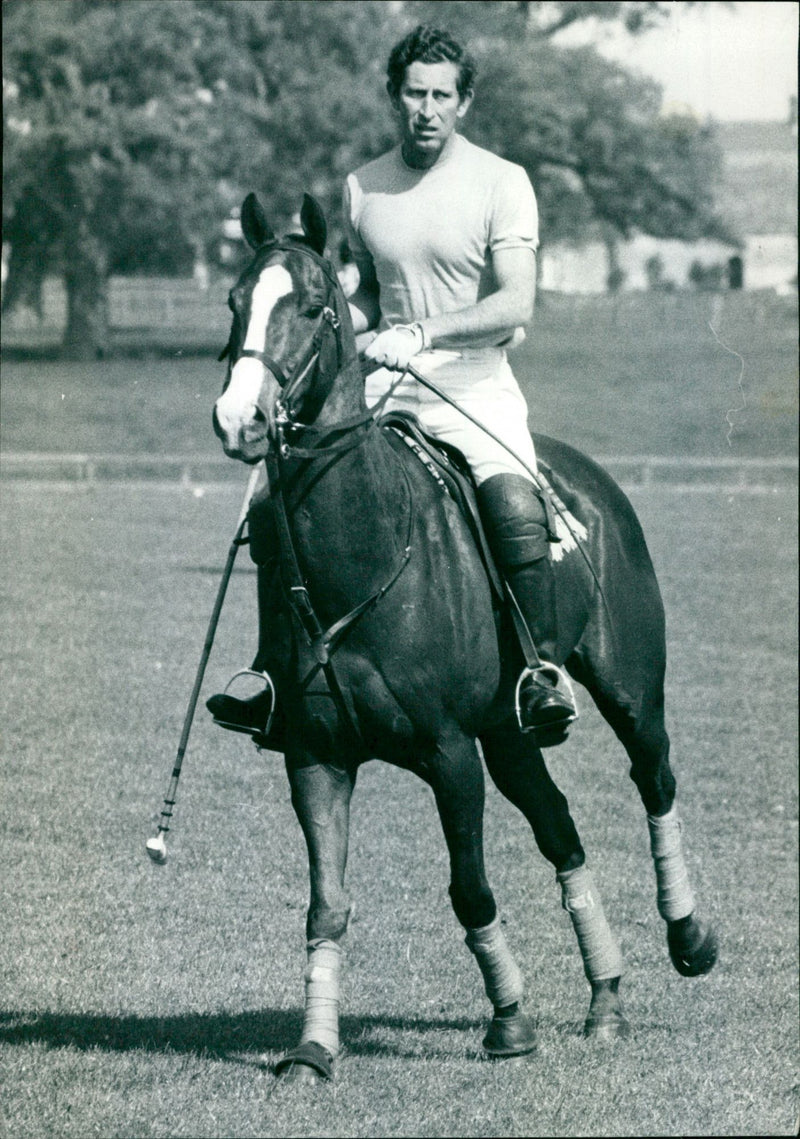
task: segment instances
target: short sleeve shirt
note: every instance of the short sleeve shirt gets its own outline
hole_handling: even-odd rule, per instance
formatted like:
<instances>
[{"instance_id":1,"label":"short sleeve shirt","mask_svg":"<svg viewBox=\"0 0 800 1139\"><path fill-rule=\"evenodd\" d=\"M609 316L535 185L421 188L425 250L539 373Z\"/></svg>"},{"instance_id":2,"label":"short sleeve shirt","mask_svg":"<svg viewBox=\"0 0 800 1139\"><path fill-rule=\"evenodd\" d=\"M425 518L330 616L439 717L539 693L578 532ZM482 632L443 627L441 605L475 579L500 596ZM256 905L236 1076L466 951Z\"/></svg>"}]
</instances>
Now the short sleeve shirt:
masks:
<instances>
[{"instance_id":1,"label":"short sleeve shirt","mask_svg":"<svg viewBox=\"0 0 800 1139\"><path fill-rule=\"evenodd\" d=\"M538 215L535 194L525 170L455 134L452 149L429 170L414 170L404 162L399 146L347 176L344 194L344 218L348 241L357 265L371 259L380 288L381 328L469 307L496 289L491 258L499 250L522 247L536 251L538 244Z\"/></svg>"}]
</instances>

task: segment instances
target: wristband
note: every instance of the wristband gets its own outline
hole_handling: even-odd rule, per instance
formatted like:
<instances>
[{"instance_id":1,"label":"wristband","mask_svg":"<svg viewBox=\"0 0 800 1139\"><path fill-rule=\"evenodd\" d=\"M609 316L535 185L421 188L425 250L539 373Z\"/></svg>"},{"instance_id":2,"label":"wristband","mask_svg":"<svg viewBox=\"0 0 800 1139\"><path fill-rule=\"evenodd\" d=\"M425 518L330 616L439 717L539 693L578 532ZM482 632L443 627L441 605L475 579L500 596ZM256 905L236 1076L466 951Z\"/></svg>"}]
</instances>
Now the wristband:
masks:
<instances>
[{"instance_id":1,"label":"wristband","mask_svg":"<svg viewBox=\"0 0 800 1139\"><path fill-rule=\"evenodd\" d=\"M400 324L393 327L408 331L419 337L421 344L419 351L425 351L430 349L431 345L430 341L426 334L425 330L420 322L416 321L409 324Z\"/></svg>"},{"instance_id":2,"label":"wristband","mask_svg":"<svg viewBox=\"0 0 800 1139\"><path fill-rule=\"evenodd\" d=\"M413 321L408 327L412 330L419 333L420 338L422 345L422 351L428 351L431 347L431 343L425 329L419 321Z\"/></svg>"}]
</instances>

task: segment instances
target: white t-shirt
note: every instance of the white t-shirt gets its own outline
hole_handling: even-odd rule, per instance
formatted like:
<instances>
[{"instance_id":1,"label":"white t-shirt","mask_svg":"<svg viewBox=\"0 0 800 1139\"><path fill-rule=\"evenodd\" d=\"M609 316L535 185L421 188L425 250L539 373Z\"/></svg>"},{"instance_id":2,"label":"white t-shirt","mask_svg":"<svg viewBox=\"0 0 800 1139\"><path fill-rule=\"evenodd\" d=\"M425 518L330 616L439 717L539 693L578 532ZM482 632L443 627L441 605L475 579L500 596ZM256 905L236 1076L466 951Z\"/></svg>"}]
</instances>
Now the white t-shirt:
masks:
<instances>
[{"instance_id":1,"label":"white t-shirt","mask_svg":"<svg viewBox=\"0 0 800 1139\"><path fill-rule=\"evenodd\" d=\"M380 288L381 328L470 307L497 288L492 269L492 254L498 250L521 247L535 251L538 245L538 211L533 189L525 169L475 145L459 135L452 136L452 146L429 171L413 169L404 162L399 146L347 176L344 192L344 217L349 245L357 265L371 259Z\"/></svg>"}]
</instances>

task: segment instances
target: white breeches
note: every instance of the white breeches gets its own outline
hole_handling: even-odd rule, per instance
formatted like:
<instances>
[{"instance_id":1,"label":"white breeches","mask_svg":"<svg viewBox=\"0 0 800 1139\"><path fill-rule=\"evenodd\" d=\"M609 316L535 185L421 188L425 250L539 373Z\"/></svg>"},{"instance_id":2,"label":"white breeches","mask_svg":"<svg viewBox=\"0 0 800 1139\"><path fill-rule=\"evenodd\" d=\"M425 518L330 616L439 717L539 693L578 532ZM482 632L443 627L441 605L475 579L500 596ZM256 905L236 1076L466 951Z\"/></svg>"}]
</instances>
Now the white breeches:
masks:
<instances>
[{"instance_id":1,"label":"white breeches","mask_svg":"<svg viewBox=\"0 0 800 1139\"><path fill-rule=\"evenodd\" d=\"M535 450L527 425L527 405L503 351L496 349L463 349L458 352L435 350L422 353L412 359L412 366L431 380L511 448L533 471L537 471ZM414 413L429 434L460 449L470 466L478 485L494 475L504 473L520 474L532 481L531 473L503 447L458 411L412 377L407 375L384 406L385 411L402 410ZM372 406L398 378L397 372L381 368L368 376L365 391L368 406Z\"/></svg>"}]
</instances>

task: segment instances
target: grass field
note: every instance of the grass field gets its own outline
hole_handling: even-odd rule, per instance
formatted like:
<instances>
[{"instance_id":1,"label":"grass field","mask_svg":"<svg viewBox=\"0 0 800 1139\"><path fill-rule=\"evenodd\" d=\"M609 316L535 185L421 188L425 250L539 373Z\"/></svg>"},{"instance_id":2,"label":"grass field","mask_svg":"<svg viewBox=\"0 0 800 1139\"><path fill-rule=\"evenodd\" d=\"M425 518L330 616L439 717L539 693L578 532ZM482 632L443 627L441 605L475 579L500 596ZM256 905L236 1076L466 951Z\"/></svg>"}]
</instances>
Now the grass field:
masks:
<instances>
[{"instance_id":1,"label":"grass field","mask_svg":"<svg viewBox=\"0 0 800 1139\"><path fill-rule=\"evenodd\" d=\"M430 794L419 781L379 763L366 766L356 790L349 880L356 907L346 970L343 1033L346 1049L333 1085L294 1093L275 1082L268 1067L298 1033L302 992L306 859L280 761L197 718L180 789L169 863L158 869L145 858L144 841L154 830L241 490L237 487L58 485L1 483L2 559L3 864L0 937L0 1042L5 1130L10 1139L50 1136L284 1136L790 1135L798 1126L798 1033L795 496L791 489L740 495L706 489L683 495L658 487L633 492L662 582L670 620L669 717L691 869L703 908L720 926L720 965L707 979L684 981L670 967L655 903L644 818L619 747L590 706L567 744L548 755L554 775L566 793L628 963L623 988L634 1037L612 1047L588 1045L578 1035L589 1000L580 962L552 875L518 815L490 788L487 799L487 864L526 983L541 1042L538 1056L503 1064L480 1060L480 1041L488 1011L479 976L447 902L447 859ZM254 576L244 556L235 571L207 676L206 694L248 659L253 644Z\"/></svg>"},{"instance_id":2,"label":"grass field","mask_svg":"<svg viewBox=\"0 0 800 1139\"><path fill-rule=\"evenodd\" d=\"M531 407L531 426L596 455L642 454L651 456L754 457L797 455L797 300L746 295L687 293L578 299L541 297L532 334L511 361ZM210 426L211 409L225 372L212 356L188 356L172 353L133 360L118 358L91 365L37 360L8 360L3 364L1 451L182 454L220 454Z\"/></svg>"},{"instance_id":3,"label":"grass field","mask_svg":"<svg viewBox=\"0 0 800 1139\"><path fill-rule=\"evenodd\" d=\"M449 906L447 860L432 799L422 782L382 764L366 765L355 792L349 880L355 907L345 979L342 1031L346 1049L332 1086L293 1092L276 1082L269 1068L300 1030L308 870L280 759L214 727L201 707L190 741L166 867L152 866L144 842L154 833L245 479L197 484L0 481L0 712L2 716L0 930L0 1135L15 1139L50 1137L791 1135L798 1129L797 488L732 491L711 486L631 488L666 597L669 636L668 709L690 869L703 909L720 927L721 961L709 977L688 982L671 969L655 901L645 822L621 749L586 699L570 741L547 755L553 774L566 794L628 964L623 989L633 1037L608 1048L580 1038L589 992L554 879L519 816L490 786L487 793L486 852L489 875L525 976L541 1047L533 1058L496 1064L481 1059L480 1043L489 1011L478 972ZM797 302L696 294L565 303L542 297L535 332L515 361L538 427L597 455L769 458L797 455ZM82 365L19 358L3 363L1 456L23 451L217 456L209 415L223 372L210 357L154 355ZM252 658L255 576L244 553L235 569L203 690L205 698Z\"/></svg>"}]
</instances>

